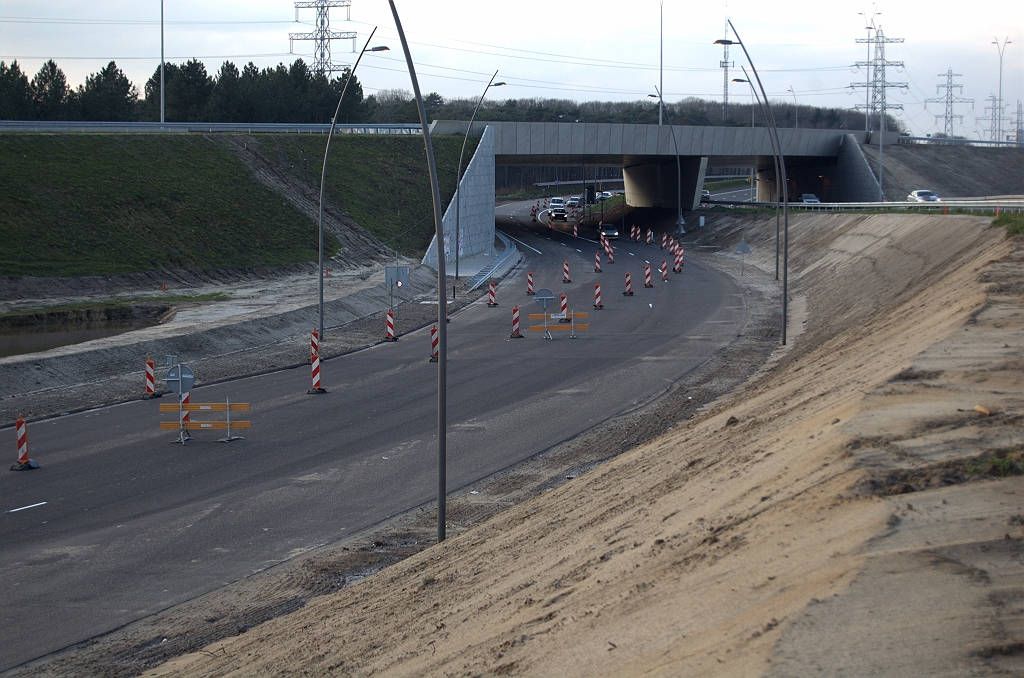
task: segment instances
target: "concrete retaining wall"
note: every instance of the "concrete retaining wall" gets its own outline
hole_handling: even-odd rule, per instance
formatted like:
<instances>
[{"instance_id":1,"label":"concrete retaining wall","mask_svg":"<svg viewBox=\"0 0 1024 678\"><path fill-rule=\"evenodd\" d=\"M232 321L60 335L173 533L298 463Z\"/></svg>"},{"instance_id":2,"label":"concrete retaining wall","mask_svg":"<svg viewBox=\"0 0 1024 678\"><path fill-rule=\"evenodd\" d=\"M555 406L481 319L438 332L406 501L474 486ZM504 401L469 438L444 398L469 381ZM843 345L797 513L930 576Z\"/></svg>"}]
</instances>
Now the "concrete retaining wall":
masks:
<instances>
[{"instance_id":1,"label":"concrete retaining wall","mask_svg":"<svg viewBox=\"0 0 1024 678\"><path fill-rule=\"evenodd\" d=\"M476 150L463 175L458 194L460 206L458 237L460 258L491 252L494 241L495 173L494 150L494 128L488 124L484 130ZM456 204L454 196L443 217L444 249L447 269L453 268L448 262L454 257L456 236ZM437 264L436 235L423 258L422 263L436 270Z\"/></svg>"}]
</instances>

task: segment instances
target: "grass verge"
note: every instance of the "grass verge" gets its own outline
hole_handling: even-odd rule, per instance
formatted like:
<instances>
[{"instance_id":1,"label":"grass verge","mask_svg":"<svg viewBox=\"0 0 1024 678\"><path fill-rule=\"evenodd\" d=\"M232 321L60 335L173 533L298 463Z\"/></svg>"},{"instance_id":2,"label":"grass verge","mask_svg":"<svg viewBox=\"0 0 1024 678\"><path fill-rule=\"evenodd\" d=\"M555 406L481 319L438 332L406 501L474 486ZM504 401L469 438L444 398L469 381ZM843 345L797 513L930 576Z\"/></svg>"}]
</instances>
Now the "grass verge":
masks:
<instances>
[{"instance_id":1,"label":"grass verge","mask_svg":"<svg viewBox=\"0 0 1024 678\"><path fill-rule=\"evenodd\" d=\"M1024 235L1024 214L1004 212L993 220L992 227L1001 227L1005 228L1008 237L1020 235Z\"/></svg>"}]
</instances>

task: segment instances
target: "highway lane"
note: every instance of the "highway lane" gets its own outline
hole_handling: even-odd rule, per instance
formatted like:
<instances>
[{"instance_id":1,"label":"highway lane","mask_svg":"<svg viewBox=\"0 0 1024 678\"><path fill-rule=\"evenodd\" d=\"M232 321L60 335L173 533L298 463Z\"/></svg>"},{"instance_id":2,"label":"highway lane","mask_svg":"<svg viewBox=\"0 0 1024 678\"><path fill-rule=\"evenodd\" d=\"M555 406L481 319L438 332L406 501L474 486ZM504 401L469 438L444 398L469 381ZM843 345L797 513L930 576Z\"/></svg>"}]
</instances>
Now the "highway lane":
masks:
<instances>
[{"instance_id":1,"label":"highway lane","mask_svg":"<svg viewBox=\"0 0 1024 678\"><path fill-rule=\"evenodd\" d=\"M207 592L433 499L436 486L436 364L428 363L429 342L426 328L386 344L323 362L325 396L310 396L308 367L194 389L192 402L252 402L252 427L241 442L216 443L219 433L200 432L185 446L169 442L173 436L159 429L158 401L129 403L31 424L30 449L42 470L0 475L0 493L6 510L46 501L46 505L5 515L2 527L0 617L5 637L20 639L0 645L0 671ZM595 274L592 228L572 239L570 225L531 224L528 202L499 208L499 227L522 243L525 262L498 286L498 308L488 308L482 300L455 314L449 326L448 487L454 490L526 458L659 394L736 335L746 318L742 294L730 278L691 261L666 284L643 288L643 260L656 267L666 255L656 247L617 241L616 263ZM590 311L591 329L571 339L562 331L551 342L528 330L527 314L540 310L525 293L525 270L533 270L535 286L568 293L571 308ZM512 304L520 304L525 339L510 339ZM592 309L594 280L601 281L605 310ZM621 295L626 267L633 272L634 298ZM570 261L572 284L561 283L562 261Z\"/></svg>"}]
</instances>

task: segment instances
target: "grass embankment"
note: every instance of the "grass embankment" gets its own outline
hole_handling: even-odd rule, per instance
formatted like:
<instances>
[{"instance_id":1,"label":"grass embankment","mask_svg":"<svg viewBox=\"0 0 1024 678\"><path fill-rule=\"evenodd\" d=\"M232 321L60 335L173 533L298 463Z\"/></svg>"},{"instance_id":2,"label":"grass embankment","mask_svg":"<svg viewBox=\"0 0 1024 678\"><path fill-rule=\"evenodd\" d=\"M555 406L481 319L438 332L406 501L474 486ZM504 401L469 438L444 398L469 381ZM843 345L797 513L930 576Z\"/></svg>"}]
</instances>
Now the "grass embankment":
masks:
<instances>
[{"instance_id":1,"label":"grass embankment","mask_svg":"<svg viewBox=\"0 0 1024 678\"><path fill-rule=\"evenodd\" d=\"M383 135L379 136L344 134L333 137L326 186L327 198L384 244L407 254L423 254L434 235L433 208L423 140L420 136ZM266 158L293 174L309 186L319 190L326 137L319 135L260 135L258 139L260 151ZM455 192L457 167L463 136L432 136L443 214ZM463 172L471 160L479 139L470 137L463 160Z\"/></svg>"},{"instance_id":2,"label":"grass embankment","mask_svg":"<svg viewBox=\"0 0 1024 678\"><path fill-rule=\"evenodd\" d=\"M169 268L202 269L239 269L287 265L316 259L317 231L315 224L277 194L254 181L239 161L205 137L187 135L9 135L0 137L0 231L5 245L0 253L0 275L9 277L103 275ZM332 237L324 246L336 249L337 241Z\"/></svg>"},{"instance_id":3,"label":"grass embankment","mask_svg":"<svg viewBox=\"0 0 1024 678\"><path fill-rule=\"evenodd\" d=\"M738 188L749 187L750 183L748 179L706 180L703 183L703 190L716 191L731 188Z\"/></svg>"},{"instance_id":4,"label":"grass embankment","mask_svg":"<svg viewBox=\"0 0 1024 678\"><path fill-rule=\"evenodd\" d=\"M1024 214L1004 212L994 219L992 225L995 227L1002 227L1006 229L1007 236L1024 235Z\"/></svg>"}]
</instances>

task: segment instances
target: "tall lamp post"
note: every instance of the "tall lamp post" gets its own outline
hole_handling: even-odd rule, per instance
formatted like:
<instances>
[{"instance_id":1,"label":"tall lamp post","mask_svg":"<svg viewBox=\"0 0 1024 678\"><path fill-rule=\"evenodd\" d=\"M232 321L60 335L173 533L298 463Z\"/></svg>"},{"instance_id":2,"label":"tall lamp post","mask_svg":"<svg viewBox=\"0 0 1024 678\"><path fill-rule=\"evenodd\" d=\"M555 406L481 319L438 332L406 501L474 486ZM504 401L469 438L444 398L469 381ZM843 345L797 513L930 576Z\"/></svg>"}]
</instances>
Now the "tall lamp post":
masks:
<instances>
[{"instance_id":1,"label":"tall lamp post","mask_svg":"<svg viewBox=\"0 0 1024 678\"><path fill-rule=\"evenodd\" d=\"M780 236L779 206L781 193L778 180L776 180L776 198L775 203L776 225L775 280L779 280ZM779 150L776 146L774 137L771 135L770 130L766 129L773 152L773 160L776 179L780 176L779 167ZM768 117L749 77L745 79L735 78L732 81L738 83L742 82L746 83L750 86L752 95L761 111L767 123ZM741 70L747 75L744 67L741 64ZM752 122L753 120L753 110L752 112Z\"/></svg>"},{"instance_id":2,"label":"tall lamp post","mask_svg":"<svg viewBox=\"0 0 1024 678\"><path fill-rule=\"evenodd\" d=\"M320 342L324 342L324 312L323 308L324 284L324 203L326 174L331 142L335 129L337 119L343 99L357 67L364 53L368 51L375 52L389 51L387 46L368 47L376 30L376 26L368 38L355 63L350 71L342 90L331 124L326 145L323 165L319 198L319 316L318 329Z\"/></svg>"},{"instance_id":3,"label":"tall lamp post","mask_svg":"<svg viewBox=\"0 0 1024 678\"><path fill-rule=\"evenodd\" d=\"M999 70L998 91L997 114L998 115L996 129L997 127L997 141L1003 141L1002 129L1003 115L1002 80L1002 76L1003 56L1006 44L1010 43L1009 38L1005 38L1001 47L997 35L992 43L996 45L999 53Z\"/></svg>"},{"instance_id":4,"label":"tall lamp post","mask_svg":"<svg viewBox=\"0 0 1024 678\"><path fill-rule=\"evenodd\" d=\"M740 44L746 58L751 67L756 81L761 92L771 129L771 133L774 137L778 156L781 176L777 178L781 181L782 187L784 228L783 241L783 260L782 269L783 277L782 314L782 328L781 341L782 345L786 345L787 339L788 287L788 188L784 157L778 135L777 125L764 89L755 67L745 46L731 21L726 20L737 40L720 39L715 41L715 44Z\"/></svg>"},{"instance_id":5,"label":"tall lamp post","mask_svg":"<svg viewBox=\"0 0 1024 678\"><path fill-rule=\"evenodd\" d=\"M798 104L794 89L790 86L787 91L788 91L793 95L794 103L795 128L799 128L798 108Z\"/></svg>"},{"instance_id":6,"label":"tall lamp post","mask_svg":"<svg viewBox=\"0 0 1024 678\"><path fill-rule=\"evenodd\" d=\"M459 158L456 179L457 183L455 196L456 204L455 250L456 254L455 279L459 281L460 244L460 209L461 201L460 197L461 185L461 172L465 148L477 113L484 97L490 87L498 87L503 86L507 83L501 82L494 83L494 79L499 71L496 70L480 97L469 122Z\"/></svg>"},{"instance_id":7,"label":"tall lamp post","mask_svg":"<svg viewBox=\"0 0 1024 678\"><path fill-rule=\"evenodd\" d=\"M677 165L677 229L679 233L686 233L683 227L685 223L682 216L681 201L681 163L676 138L675 127L669 118L669 123ZM659 98L659 111L664 109L662 90L656 87L657 95L648 95L649 98Z\"/></svg>"},{"instance_id":8,"label":"tall lamp post","mask_svg":"<svg viewBox=\"0 0 1024 678\"><path fill-rule=\"evenodd\" d=\"M446 368L447 356L446 301L445 297L446 277L441 206L435 159L432 147L425 109L407 40L393 0L388 0L390 5L409 70L423 134L432 194L438 267L437 271L438 289L437 305L438 313L438 399L437 422L438 457L438 499L437 533L439 542L445 540L446 492Z\"/></svg>"}]
</instances>

